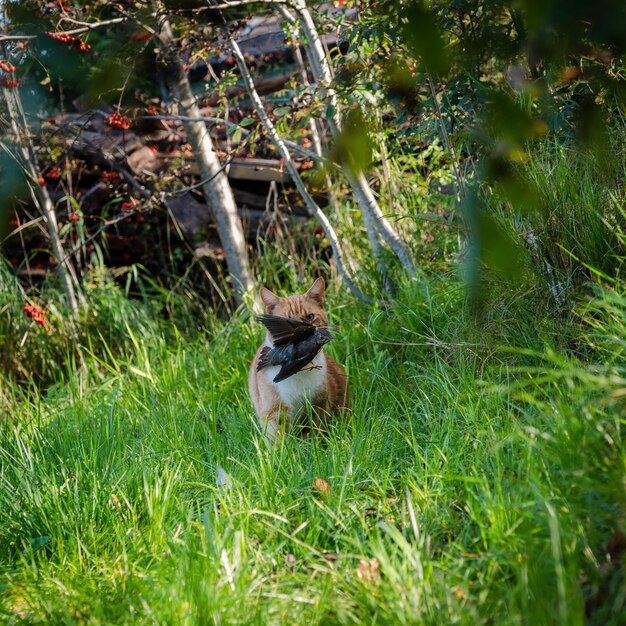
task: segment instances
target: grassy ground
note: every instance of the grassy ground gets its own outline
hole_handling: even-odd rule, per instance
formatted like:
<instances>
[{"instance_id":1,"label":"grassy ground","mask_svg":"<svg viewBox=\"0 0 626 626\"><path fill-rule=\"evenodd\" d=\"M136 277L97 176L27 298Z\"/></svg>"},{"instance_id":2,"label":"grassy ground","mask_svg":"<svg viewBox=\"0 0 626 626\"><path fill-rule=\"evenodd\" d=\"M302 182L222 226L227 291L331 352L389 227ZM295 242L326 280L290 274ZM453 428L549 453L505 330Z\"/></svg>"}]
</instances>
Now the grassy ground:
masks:
<instances>
[{"instance_id":1,"label":"grassy ground","mask_svg":"<svg viewBox=\"0 0 626 626\"><path fill-rule=\"evenodd\" d=\"M549 145L528 164L523 176L544 210L523 221L515 217L507 200L492 199L495 218L509 239L494 258L516 256L520 267L507 276L495 262L483 279L487 288L469 296L450 259L456 246L441 224L426 221L412 247L428 271L418 285L400 284L397 301L386 310L370 309L347 298L337 280L330 288L329 305L337 339L329 349L348 368L354 411L325 433L302 439L292 434L274 449L264 445L247 393L247 367L262 336L261 326L236 313L226 322L202 311L183 289L138 303L97 272L84 285L90 314L77 325L70 323L54 290L39 293L49 315L44 329L25 317L21 307L30 300L0 266L0 370L11 373L0 378L0 624L68 624L626 624L626 581L621 567L626 551L626 452L621 433L626 395L626 291L620 280L625 248L620 180L626 165L621 155L610 172ZM303 260L285 244L264 249L258 279L287 292L323 262L314 258ZM443 206L425 187L418 195L409 179L398 178L401 207L417 220ZM358 216L348 203L341 210L341 232L359 229ZM563 287L567 306L559 310L549 288L554 281ZM373 259L357 255L361 279L374 270ZM528 223L538 237L544 257L527 242ZM604 282L593 292L584 281Z\"/></svg>"},{"instance_id":2,"label":"grassy ground","mask_svg":"<svg viewBox=\"0 0 626 626\"><path fill-rule=\"evenodd\" d=\"M263 331L239 316L226 323L208 320L207 332L191 336L162 323L145 323L138 305L120 343L97 358L84 349L85 361L42 394L4 387L4 403L14 414L0 423L0 621L7 624L480 624L620 624L626 619L626 594L620 564L624 507L625 448L621 437L625 391L626 296L608 290L574 320L548 322L525 302L502 301L494 312L499 324L484 320L479 326L468 317L464 290L453 276L442 276L418 287L404 286L401 300L388 311L370 310L332 294L330 307L339 330L330 351L348 367L355 411L326 434L304 439L290 436L276 448L268 449L259 434L246 389L247 366Z\"/></svg>"}]
</instances>

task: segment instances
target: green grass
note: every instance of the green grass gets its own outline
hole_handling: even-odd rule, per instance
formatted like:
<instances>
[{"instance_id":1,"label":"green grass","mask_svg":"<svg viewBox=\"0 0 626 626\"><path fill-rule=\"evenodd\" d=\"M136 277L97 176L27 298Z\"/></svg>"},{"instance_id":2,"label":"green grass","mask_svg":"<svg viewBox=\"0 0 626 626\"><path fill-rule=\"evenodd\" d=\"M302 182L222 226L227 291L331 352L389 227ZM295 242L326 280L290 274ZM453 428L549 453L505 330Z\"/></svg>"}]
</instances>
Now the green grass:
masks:
<instances>
[{"instance_id":1,"label":"green grass","mask_svg":"<svg viewBox=\"0 0 626 626\"><path fill-rule=\"evenodd\" d=\"M171 323L145 321L140 304L131 311L136 320L120 329L124 340L93 357L84 349L84 362L43 391L20 392L14 384L2 397L13 413L0 424L0 619L5 624L620 624L626 617L619 552L606 547L624 523L625 451L621 433L626 372L626 296L618 290L603 292L565 329L520 307L501 305L499 328L489 321L477 326L466 313L464 290L451 275L418 287L403 286L401 300L387 311L369 310L333 294L330 307L339 330L330 350L348 369L355 411L324 435L302 438L291 436L274 449L263 444L246 390L247 366L261 337L261 328L238 316L227 322L208 321L205 333L177 332ZM229 481L218 480L218 467L228 473Z\"/></svg>"},{"instance_id":2,"label":"green grass","mask_svg":"<svg viewBox=\"0 0 626 626\"><path fill-rule=\"evenodd\" d=\"M534 152L519 174L534 194L539 212L521 214L498 191L489 199L492 218L507 238L495 252L520 264L509 276L495 263L468 292L450 261L456 247L455 230L441 221L452 211L451 199L434 195L414 177L398 178L399 226L426 270L419 284L404 283L392 259L388 259L398 299L386 309L367 308L347 297L337 278L329 287L329 306L337 340L329 349L348 369L354 411L324 433L305 438L290 435L276 447L266 447L247 393L247 367L262 337L261 326L234 312L228 322L203 307L184 279L168 292L135 269L129 275L145 298L132 301L99 270L86 278L87 315L72 324L53 285L46 285L33 301L46 306L49 323L42 329L22 314L26 296L10 273L0 266L0 624L560 624L626 624L626 594L621 562L626 552L626 448L621 434L626 397L626 290L620 280L624 243L620 183L625 160L617 156L610 171L548 143ZM278 244L261 244L254 269L259 282L286 293L303 288L325 263L325 241L279 233ZM338 195L331 209L355 261L355 277L365 290L378 296L375 261L355 243L365 239L361 217L346 197ZM547 289L553 279L565 286L566 307L557 308ZM524 236L531 225L541 248L532 250ZM553 267L554 277L546 275L545 260Z\"/></svg>"},{"instance_id":3,"label":"green grass","mask_svg":"<svg viewBox=\"0 0 626 626\"><path fill-rule=\"evenodd\" d=\"M582 284L601 274L604 278L622 276L622 266L626 256L625 213L623 184L626 168L626 157L616 146L624 144L625 128L621 125L611 129L611 141L616 143L614 148L602 158L592 152L584 151L562 142L551 141L542 142L528 150L525 162L515 169L513 181L506 179L488 202L512 240L519 240L518 256L530 256L537 269L538 276L549 282L544 266L546 261L553 267L554 275L551 280L560 282L566 293L576 292ZM533 231L541 250L540 255L530 249L523 232L530 227ZM508 242L502 260L510 262L512 247Z\"/></svg>"}]
</instances>

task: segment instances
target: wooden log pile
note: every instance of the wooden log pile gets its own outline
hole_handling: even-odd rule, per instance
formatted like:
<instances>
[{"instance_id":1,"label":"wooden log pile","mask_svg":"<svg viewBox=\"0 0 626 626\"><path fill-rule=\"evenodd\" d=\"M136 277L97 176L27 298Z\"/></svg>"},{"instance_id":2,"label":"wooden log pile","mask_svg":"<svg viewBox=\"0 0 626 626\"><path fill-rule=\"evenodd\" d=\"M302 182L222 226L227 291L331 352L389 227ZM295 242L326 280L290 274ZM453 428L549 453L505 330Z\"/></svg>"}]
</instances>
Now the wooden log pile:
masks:
<instances>
[{"instance_id":1,"label":"wooden log pile","mask_svg":"<svg viewBox=\"0 0 626 626\"><path fill-rule=\"evenodd\" d=\"M221 263L222 253L209 210L200 192L198 172L181 122L175 119L173 105L152 100L145 108L121 113L104 104L95 109L86 109L80 99L74 102L76 112L51 114L41 126L41 164L44 180L56 204L59 219L64 229L66 245L85 267L96 246L104 252L107 266L120 266L139 263L154 269L163 262L162 242L181 236L177 248ZM316 232L286 170L270 142L257 142L253 154L245 140L233 141L225 124L206 123L231 184L248 240L252 244L259 238L271 237L276 230L295 229L305 233ZM255 83L259 93L279 93L296 73L293 51L277 18L254 18L240 33L239 40L255 71ZM30 278L42 278L51 267L52 258L44 252L46 247L45 232L39 228L19 228L35 217L21 204L12 222L20 234L9 238L4 247L10 259ZM245 117L255 117L242 101L234 101L243 95L243 86L235 85L221 95L209 93L202 98L204 116L218 119L223 113L215 106L225 98L231 100L229 121L236 123ZM204 63L197 63L188 70L196 80L204 80L233 68L233 60L225 54ZM313 163L306 157L294 155L297 167L306 171ZM334 33L326 38L328 48L338 47L338 36ZM311 144L306 135L298 139L304 147Z\"/></svg>"}]
</instances>

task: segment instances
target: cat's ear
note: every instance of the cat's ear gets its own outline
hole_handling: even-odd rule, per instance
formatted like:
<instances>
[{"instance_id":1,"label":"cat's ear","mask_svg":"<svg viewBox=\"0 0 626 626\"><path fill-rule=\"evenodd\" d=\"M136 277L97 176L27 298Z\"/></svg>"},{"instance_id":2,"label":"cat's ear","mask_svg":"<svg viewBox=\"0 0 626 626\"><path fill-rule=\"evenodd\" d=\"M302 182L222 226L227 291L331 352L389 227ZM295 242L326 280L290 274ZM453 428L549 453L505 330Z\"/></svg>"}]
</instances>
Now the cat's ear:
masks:
<instances>
[{"instance_id":1,"label":"cat's ear","mask_svg":"<svg viewBox=\"0 0 626 626\"><path fill-rule=\"evenodd\" d=\"M260 295L263 302L265 306L267 313L271 314L281 298L268 289L263 286L260 291Z\"/></svg>"},{"instance_id":2,"label":"cat's ear","mask_svg":"<svg viewBox=\"0 0 626 626\"><path fill-rule=\"evenodd\" d=\"M320 307L324 307L325 293L325 281L321 277L316 280L306 293L305 296L310 299L317 303Z\"/></svg>"}]
</instances>

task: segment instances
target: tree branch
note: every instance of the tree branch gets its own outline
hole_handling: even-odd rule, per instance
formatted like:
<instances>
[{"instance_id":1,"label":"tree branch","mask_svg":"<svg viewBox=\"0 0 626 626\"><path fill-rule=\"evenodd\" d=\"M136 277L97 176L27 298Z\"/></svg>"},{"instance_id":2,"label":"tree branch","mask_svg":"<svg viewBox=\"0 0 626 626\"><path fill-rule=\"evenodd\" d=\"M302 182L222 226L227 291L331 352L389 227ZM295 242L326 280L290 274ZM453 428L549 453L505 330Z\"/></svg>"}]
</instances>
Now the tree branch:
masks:
<instances>
[{"instance_id":1,"label":"tree branch","mask_svg":"<svg viewBox=\"0 0 626 626\"><path fill-rule=\"evenodd\" d=\"M121 23L125 22L129 19L127 17L115 18L98 22L89 23L85 22L80 22L67 17L61 19L82 25L78 28L64 31L59 29L58 34L77 35L99 28ZM5 41L9 41L30 40L35 39L42 35L0 35L0 42Z\"/></svg>"},{"instance_id":2,"label":"tree branch","mask_svg":"<svg viewBox=\"0 0 626 626\"><path fill-rule=\"evenodd\" d=\"M125 22L129 19L126 17L114 18L113 19L96 22L81 22L68 17L62 17L59 23L62 21L68 21L80 25L78 28L70 30L61 30L59 33L70 35L82 34L99 28L121 23Z\"/></svg>"},{"instance_id":3,"label":"tree branch","mask_svg":"<svg viewBox=\"0 0 626 626\"><path fill-rule=\"evenodd\" d=\"M253 80L246 64L245 59L237 43L231 35L228 36L229 45L237 62L240 72L258 116L264 126L267 133L279 150L285 166L291 176L307 207L320 223L330 243L339 272L351 293L360 300L370 303L375 302L372 297L362 292L349 275L343 261L343 254L340 242L329 220L322 210L315 202L303 183L286 146L266 112L260 97L256 91Z\"/></svg>"},{"instance_id":4,"label":"tree branch","mask_svg":"<svg viewBox=\"0 0 626 626\"><path fill-rule=\"evenodd\" d=\"M171 120L184 122L185 121L193 121L198 120L217 125L223 124L229 127L239 127L244 136L248 136L250 131L234 122L214 117L207 117L191 118L187 116L171 115L145 115L138 118L141 119L148 119ZM288 140L283 140L286 146L295 152L297 152L319 163L324 159L314 152L308 149L303 147L296 143Z\"/></svg>"}]
</instances>

